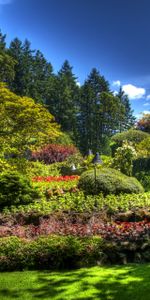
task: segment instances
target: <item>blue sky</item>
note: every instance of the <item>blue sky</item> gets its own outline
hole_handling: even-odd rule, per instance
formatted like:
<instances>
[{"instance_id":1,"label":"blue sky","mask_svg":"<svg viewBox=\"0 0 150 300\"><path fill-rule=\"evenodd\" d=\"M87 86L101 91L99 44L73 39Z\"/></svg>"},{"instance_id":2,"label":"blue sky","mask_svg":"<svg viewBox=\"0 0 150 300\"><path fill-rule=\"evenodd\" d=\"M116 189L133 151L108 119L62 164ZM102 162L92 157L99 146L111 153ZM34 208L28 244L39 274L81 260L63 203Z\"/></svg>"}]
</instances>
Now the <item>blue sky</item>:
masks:
<instances>
[{"instance_id":1,"label":"blue sky","mask_svg":"<svg viewBox=\"0 0 150 300\"><path fill-rule=\"evenodd\" d=\"M100 72L110 82L112 90L117 91L120 83L129 97L136 116L141 112L150 111L150 18L150 0L0 0L0 27L3 33L7 33L7 41L8 43L16 36L23 40L27 38L31 41L32 49L40 49L52 64L56 73L59 69L66 58L73 67L74 74L78 77L78 81L82 84L93 67L96 67Z\"/></svg>"}]
</instances>

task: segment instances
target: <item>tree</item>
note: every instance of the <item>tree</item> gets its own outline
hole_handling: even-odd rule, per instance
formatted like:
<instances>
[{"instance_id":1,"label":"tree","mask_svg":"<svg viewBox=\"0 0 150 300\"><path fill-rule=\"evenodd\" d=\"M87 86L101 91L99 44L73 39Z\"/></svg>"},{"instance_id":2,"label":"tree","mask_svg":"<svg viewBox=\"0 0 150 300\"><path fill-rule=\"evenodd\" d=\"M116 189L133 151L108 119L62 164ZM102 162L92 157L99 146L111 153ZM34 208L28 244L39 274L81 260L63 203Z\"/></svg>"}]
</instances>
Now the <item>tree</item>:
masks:
<instances>
[{"instance_id":1,"label":"tree","mask_svg":"<svg viewBox=\"0 0 150 300\"><path fill-rule=\"evenodd\" d=\"M104 151L106 142L108 148L108 139L107 137L111 136L118 127L118 120L122 117L123 111L123 106L120 102L120 99L111 93L109 87L109 83L105 79L96 69L93 69L82 87L81 91L80 112L78 118L78 131L80 135L80 144L81 150L85 153L87 153L88 149L92 149L93 152L100 151L100 152Z\"/></svg>"},{"instance_id":2,"label":"tree","mask_svg":"<svg viewBox=\"0 0 150 300\"><path fill-rule=\"evenodd\" d=\"M12 56L16 59L17 63L15 70L15 77L12 83L11 88L13 91L19 95L24 96L32 97L36 102L41 103L46 103L49 99L53 98L53 93L54 91L53 86L54 78L52 64L48 63L43 54L38 50L36 51L31 49L30 41L26 40L23 44L19 39L16 38L11 42L9 51Z\"/></svg>"},{"instance_id":3,"label":"tree","mask_svg":"<svg viewBox=\"0 0 150 300\"><path fill-rule=\"evenodd\" d=\"M137 125L136 125L138 129L148 133L150 133L150 113L145 113L147 114L143 114L141 119L137 122Z\"/></svg>"},{"instance_id":4,"label":"tree","mask_svg":"<svg viewBox=\"0 0 150 300\"><path fill-rule=\"evenodd\" d=\"M0 81L10 83L14 78L15 74L14 69L16 62L8 53L8 50L6 48L6 43L5 41L6 35L3 35L0 30Z\"/></svg>"},{"instance_id":5,"label":"tree","mask_svg":"<svg viewBox=\"0 0 150 300\"><path fill-rule=\"evenodd\" d=\"M130 129L135 123L136 118L133 115L133 110L131 109L131 105L128 97L123 90L121 86L117 95L118 98L120 99L121 103L124 107L124 115L122 119L121 121L120 119L120 127L119 129L121 133L122 131Z\"/></svg>"},{"instance_id":6,"label":"tree","mask_svg":"<svg viewBox=\"0 0 150 300\"><path fill-rule=\"evenodd\" d=\"M9 52L11 56L15 59L17 63L15 67L15 76L13 82L12 80L11 89L17 94L23 96L30 96L30 85L32 81L32 65L33 61L32 56L33 51L30 48L30 43L27 39L23 44L18 38L15 38L11 43L9 48Z\"/></svg>"},{"instance_id":7,"label":"tree","mask_svg":"<svg viewBox=\"0 0 150 300\"><path fill-rule=\"evenodd\" d=\"M11 92L6 87L2 82L0 85L0 144L1 152L5 153L9 153L14 152L18 154L23 152L27 149L45 144L53 141L60 134L59 127L55 122L53 117L44 106L40 104L36 104L33 99L26 97L21 97Z\"/></svg>"},{"instance_id":8,"label":"tree","mask_svg":"<svg viewBox=\"0 0 150 300\"><path fill-rule=\"evenodd\" d=\"M49 98L53 98L53 89L54 81L53 68L51 64L47 62L47 61L42 53L38 50L32 59L32 63L31 68L32 68L31 73L31 81L29 85L29 96L36 100L36 102L42 103L46 103Z\"/></svg>"},{"instance_id":9,"label":"tree","mask_svg":"<svg viewBox=\"0 0 150 300\"><path fill-rule=\"evenodd\" d=\"M67 60L66 60L58 73L56 82L55 83L56 87L54 112L53 112L57 122L60 124L63 130L74 134L71 135L74 135L76 130L76 119L77 109L79 97L79 88L77 84L77 80L73 73L72 72L72 68Z\"/></svg>"},{"instance_id":10,"label":"tree","mask_svg":"<svg viewBox=\"0 0 150 300\"><path fill-rule=\"evenodd\" d=\"M0 29L0 52L3 51L5 51L6 47L6 41L5 43L6 35L7 34L3 35Z\"/></svg>"}]
</instances>

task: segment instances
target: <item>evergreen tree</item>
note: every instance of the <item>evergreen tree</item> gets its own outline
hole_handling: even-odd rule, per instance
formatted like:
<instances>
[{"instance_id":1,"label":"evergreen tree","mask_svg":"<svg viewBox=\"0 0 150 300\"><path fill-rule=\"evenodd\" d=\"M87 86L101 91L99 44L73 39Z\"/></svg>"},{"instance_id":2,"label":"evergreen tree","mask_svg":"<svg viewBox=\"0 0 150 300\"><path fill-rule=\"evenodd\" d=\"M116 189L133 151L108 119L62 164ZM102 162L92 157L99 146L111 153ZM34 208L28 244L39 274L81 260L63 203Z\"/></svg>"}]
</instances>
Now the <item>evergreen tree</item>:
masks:
<instances>
[{"instance_id":1,"label":"evergreen tree","mask_svg":"<svg viewBox=\"0 0 150 300\"><path fill-rule=\"evenodd\" d=\"M6 40L6 35L3 35L0 29L0 52L7 50L6 49L6 45L5 38Z\"/></svg>"},{"instance_id":2,"label":"evergreen tree","mask_svg":"<svg viewBox=\"0 0 150 300\"><path fill-rule=\"evenodd\" d=\"M23 95L27 95L27 84L29 84L25 82L26 73L28 73L28 66L29 64L26 65L23 55L23 49L24 47L21 41L17 38L15 38L11 43L9 48L9 52L12 57L17 61L17 63L15 67L15 76L13 81L12 82L11 86L11 90L15 92L17 94L22 96Z\"/></svg>"},{"instance_id":3,"label":"evergreen tree","mask_svg":"<svg viewBox=\"0 0 150 300\"><path fill-rule=\"evenodd\" d=\"M30 41L26 40L23 44L19 39L16 38L11 42L10 47L10 54L16 59L17 63L15 70L15 77L12 83L11 89L16 93L22 96L22 95L26 96L31 97L37 102L46 103L47 99L54 95L52 93L53 76L52 71L53 71L52 64L48 63L44 56L39 50L37 51L31 49Z\"/></svg>"},{"instance_id":4,"label":"evergreen tree","mask_svg":"<svg viewBox=\"0 0 150 300\"><path fill-rule=\"evenodd\" d=\"M119 90L119 91L117 95L117 96L120 100L124 107L125 113L124 111L124 116L120 122L120 127L119 129L121 133L122 131L130 129L135 123L136 118L133 115L133 110L131 109L131 105L128 97L123 90L121 86Z\"/></svg>"},{"instance_id":5,"label":"evergreen tree","mask_svg":"<svg viewBox=\"0 0 150 300\"><path fill-rule=\"evenodd\" d=\"M82 87L81 95L80 108L80 112L78 118L78 130L80 137L80 146L82 150L85 154L88 150L88 149L92 149L95 152L99 150L100 148L102 137L102 118L100 109L100 105L101 101L100 102L102 92L109 92L109 83L105 80L104 76L101 76L99 72L94 68L91 72L88 78Z\"/></svg>"},{"instance_id":6,"label":"evergreen tree","mask_svg":"<svg viewBox=\"0 0 150 300\"><path fill-rule=\"evenodd\" d=\"M1 34L1 30L0 32L0 81L5 82L7 82L9 85L14 78L15 74L14 67L16 62L15 61L8 53L8 51L6 47L6 41L5 43L6 35Z\"/></svg>"},{"instance_id":7,"label":"evergreen tree","mask_svg":"<svg viewBox=\"0 0 150 300\"><path fill-rule=\"evenodd\" d=\"M46 61L48 60L45 59L43 54L38 50L39 51L36 51L35 55L32 60L32 68L31 81L29 85L29 95L38 102L42 103L46 103L48 98L53 98L53 83L54 81L53 68L51 64ZM51 106L50 110L52 108Z\"/></svg>"},{"instance_id":8,"label":"evergreen tree","mask_svg":"<svg viewBox=\"0 0 150 300\"><path fill-rule=\"evenodd\" d=\"M77 84L77 79L72 72L72 68L67 60L66 60L63 65L59 72L58 72L56 84L55 103L55 109L54 107L55 113L53 110L52 113L53 113L55 117L57 122L61 125L62 129L63 130L69 132L74 135L76 130L76 118L78 106L79 96L79 88Z\"/></svg>"}]
</instances>

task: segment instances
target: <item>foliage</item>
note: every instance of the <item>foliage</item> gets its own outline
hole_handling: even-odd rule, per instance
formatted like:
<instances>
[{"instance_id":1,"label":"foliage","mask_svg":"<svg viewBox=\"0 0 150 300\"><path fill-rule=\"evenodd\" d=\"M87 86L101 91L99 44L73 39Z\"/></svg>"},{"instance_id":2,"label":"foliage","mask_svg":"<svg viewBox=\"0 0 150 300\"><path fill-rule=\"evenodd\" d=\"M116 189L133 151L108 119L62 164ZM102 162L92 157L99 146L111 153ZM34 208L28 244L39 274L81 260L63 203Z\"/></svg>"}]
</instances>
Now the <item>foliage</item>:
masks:
<instances>
[{"instance_id":1,"label":"foliage","mask_svg":"<svg viewBox=\"0 0 150 300\"><path fill-rule=\"evenodd\" d=\"M70 137L74 144L78 146L84 155L90 147L95 152L100 150L100 154L111 155L109 139L115 132L124 130L129 128L133 125L134 121L133 113L128 98L121 89L116 96L110 91L109 82L94 67L82 86L80 87L77 81L77 77L72 72L73 68L66 59L58 73L54 74L52 65L44 56L40 50L33 50L30 43L27 39L22 42L18 37L12 40L7 49L5 40L6 36L0 33L0 79L8 84L9 88L19 96L31 97L38 103L46 104L47 108L54 117L65 133L55 143L67 144L71 144ZM33 143L38 140L35 136L27 141ZM47 127L45 123L44 133ZM46 144L52 141L46 140ZM32 123L30 119L28 123ZM34 120L35 115L32 120ZM47 119L43 117L42 119Z\"/></svg>"},{"instance_id":2,"label":"foliage","mask_svg":"<svg viewBox=\"0 0 150 300\"><path fill-rule=\"evenodd\" d=\"M133 243L138 242L138 243L145 240L146 236L150 234L150 224L149 220L136 221L136 217L134 221L104 221L100 219L98 214L93 214L93 216L79 215L72 215L63 214L59 215L51 215L46 218L39 218L39 224L35 225L31 223L23 225L18 224L18 223L14 226L8 226L3 225L2 229L0 229L0 237L12 236L16 236L22 238L30 239L34 239L40 236L48 236L56 234L56 235L67 236L69 235L79 237L95 236L99 236L108 241L119 242L125 242L129 240Z\"/></svg>"},{"instance_id":3,"label":"foliage","mask_svg":"<svg viewBox=\"0 0 150 300\"><path fill-rule=\"evenodd\" d=\"M55 143L57 144L66 145L64 146L69 145L73 145L74 144L72 139L70 135L68 133L64 132L62 132L62 134L58 137L56 139Z\"/></svg>"},{"instance_id":4,"label":"foliage","mask_svg":"<svg viewBox=\"0 0 150 300\"><path fill-rule=\"evenodd\" d=\"M81 191L76 193L70 192L72 193L58 193L54 195L46 192L47 194L47 198L51 201L47 201L44 197L39 201L34 201L34 203L17 207L13 206L8 209L5 208L3 211L6 215L20 213L30 214L37 213L41 215L46 215L50 213L66 211L78 212L88 212L99 211L103 211L105 216L105 212L112 215L118 212L125 212L132 209L134 213L137 208L146 209L150 209L150 193L130 194L121 194L117 195L111 194L106 196L105 198L103 194L95 195L86 195ZM76 188L76 186L65 185L64 187L60 185L59 188L70 189ZM43 192L47 191L46 188ZM51 186L51 191L53 188Z\"/></svg>"},{"instance_id":5,"label":"foliage","mask_svg":"<svg viewBox=\"0 0 150 300\"><path fill-rule=\"evenodd\" d=\"M93 170L87 171L82 174L79 180L79 182L78 187L83 190L88 194L98 194L102 192L105 195L109 194L130 193L138 193L143 192L143 188L141 184L138 181L138 180L132 177L129 177L125 175L120 172L113 169L109 169L103 168L102 169L98 169L96 172L96 178Z\"/></svg>"},{"instance_id":6,"label":"foliage","mask_svg":"<svg viewBox=\"0 0 150 300\"><path fill-rule=\"evenodd\" d=\"M146 191L150 191L150 171L140 171L142 172L135 173L135 176L143 186L145 190Z\"/></svg>"},{"instance_id":7,"label":"foliage","mask_svg":"<svg viewBox=\"0 0 150 300\"><path fill-rule=\"evenodd\" d=\"M9 270L21 270L25 268L28 269L57 269L72 268L89 265L93 265L97 259L101 257L101 253L97 250L101 248L102 243L102 239L98 237L79 238L70 236L51 236L47 237L41 237L35 240L29 242L16 237L0 238L0 271Z\"/></svg>"},{"instance_id":8,"label":"foliage","mask_svg":"<svg viewBox=\"0 0 150 300\"><path fill-rule=\"evenodd\" d=\"M150 136L146 138L142 141L136 146L136 150L137 150L139 158L140 157L150 157Z\"/></svg>"},{"instance_id":9,"label":"foliage","mask_svg":"<svg viewBox=\"0 0 150 300\"><path fill-rule=\"evenodd\" d=\"M52 141L60 134L58 126L55 122L53 117L46 109L46 108L39 104L34 104L36 103L32 99L25 97L20 97L9 91L4 84L0 84L0 118L1 138L0 136L1 151L7 154L14 153L18 155L26 150L31 147L32 143L34 146L43 144L47 141Z\"/></svg>"},{"instance_id":10,"label":"foliage","mask_svg":"<svg viewBox=\"0 0 150 300\"><path fill-rule=\"evenodd\" d=\"M132 176L133 162L133 158L134 160L137 155L137 154L133 146L127 142L124 142L122 145L122 147L118 147L115 153L115 154L112 165L113 165L113 167L117 169L123 173L124 174L128 176Z\"/></svg>"},{"instance_id":11,"label":"foliage","mask_svg":"<svg viewBox=\"0 0 150 300\"><path fill-rule=\"evenodd\" d=\"M133 161L133 174L141 172L141 171L148 172L150 171L150 157L139 157Z\"/></svg>"},{"instance_id":12,"label":"foliage","mask_svg":"<svg viewBox=\"0 0 150 300\"><path fill-rule=\"evenodd\" d=\"M5 38L6 40L6 35L3 35L0 30L0 81L9 83L14 79L15 73L14 67L15 67L16 62L9 54L7 48L6 50L6 45Z\"/></svg>"},{"instance_id":13,"label":"foliage","mask_svg":"<svg viewBox=\"0 0 150 300\"><path fill-rule=\"evenodd\" d=\"M26 204L31 202L36 198L38 198L38 192L34 190L33 189L31 182L24 176L15 171L11 171L9 172L3 172L0 176L0 207L1 209L6 206L16 205L16 206L20 204Z\"/></svg>"},{"instance_id":14,"label":"foliage","mask_svg":"<svg viewBox=\"0 0 150 300\"><path fill-rule=\"evenodd\" d=\"M69 156L74 154L77 153L77 150L75 146L71 145L66 145L50 144L43 147L43 148L37 151L35 151L32 153L32 157L31 159L35 161L37 160L42 161L46 164L50 164L58 162L62 162L66 160Z\"/></svg>"},{"instance_id":15,"label":"foliage","mask_svg":"<svg viewBox=\"0 0 150 300\"><path fill-rule=\"evenodd\" d=\"M13 167L7 160L2 157L0 157L0 173L2 173L4 171L11 171L16 169L14 165Z\"/></svg>"},{"instance_id":16,"label":"foliage","mask_svg":"<svg viewBox=\"0 0 150 300\"><path fill-rule=\"evenodd\" d=\"M31 49L30 41L25 40L23 44L18 38L11 41L8 51L10 56L17 62L15 66L15 75L10 85L12 91L19 95L33 98L36 102L41 103L45 103L46 99L53 96L53 88L54 78L52 65L47 61L42 53L38 50L36 51Z\"/></svg>"},{"instance_id":17,"label":"foliage","mask_svg":"<svg viewBox=\"0 0 150 300\"><path fill-rule=\"evenodd\" d=\"M133 110L131 109L131 105L129 101L128 95L126 95L121 86L119 90L119 91L117 95L117 97L120 99L121 105L122 103L125 109L124 113L121 120L119 120L120 122L119 127L119 131L121 132L129 129L133 127L135 123L136 118L133 115Z\"/></svg>"},{"instance_id":18,"label":"foliage","mask_svg":"<svg viewBox=\"0 0 150 300\"><path fill-rule=\"evenodd\" d=\"M141 119L138 121L136 125L138 129L139 129L148 133L150 133L150 113L146 113L148 114L143 114Z\"/></svg>"},{"instance_id":19,"label":"foliage","mask_svg":"<svg viewBox=\"0 0 150 300\"><path fill-rule=\"evenodd\" d=\"M2 52L2 54L0 50L0 82L6 82L8 83L12 81L15 75L14 69L16 62L11 56L6 53L8 52Z\"/></svg>"},{"instance_id":20,"label":"foliage","mask_svg":"<svg viewBox=\"0 0 150 300\"><path fill-rule=\"evenodd\" d=\"M136 144L140 143L140 142L149 137L149 134L145 132L143 132L140 130L131 129L127 130L127 131L115 134L112 138L112 141L116 142L118 146L121 146L124 141L132 142L134 146L134 144Z\"/></svg>"},{"instance_id":21,"label":"foliage","mask_svg":"<svg viewBox=\"0 0 150 300\"><path fill-rule=\"evenodd\" d=\"M30 178L33 178L35 176L59 176L61 175L61 171L62 163L55 163L48 165L44 164L43 162L37 161L27 161L27 164L25 172Z\"/></svg>"}]
</instances>

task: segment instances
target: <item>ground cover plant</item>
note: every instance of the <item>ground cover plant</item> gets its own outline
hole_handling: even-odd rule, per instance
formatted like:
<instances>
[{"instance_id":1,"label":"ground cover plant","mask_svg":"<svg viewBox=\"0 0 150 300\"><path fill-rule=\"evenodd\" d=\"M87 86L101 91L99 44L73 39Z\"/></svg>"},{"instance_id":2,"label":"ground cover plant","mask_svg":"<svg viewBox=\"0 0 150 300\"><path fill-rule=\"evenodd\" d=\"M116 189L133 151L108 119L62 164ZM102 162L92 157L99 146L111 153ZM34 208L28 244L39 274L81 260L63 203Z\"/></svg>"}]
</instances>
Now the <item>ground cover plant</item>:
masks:
<instances>
[{"instance_id":1,"label":"ground cover plant","mask_svg":"<svg viewBox=\"0 0 150 300\"><path fill-rule=\"evenodd\" d=\"M5 207L3 210L3 214L8 216L12 213L18 213L22 212L26 213L39 212L42 214L41 215L53 212L61 212L65 211L82 212L105 211L109 213L107 214L114 215L115 213L126 212L131 210L135 213L136 209L149 210L150 206L150 192L139 194L127 194L113 195L109 195L105 197L101 194L93 196L94 195L86 195L82 192L78 191L74 187L70 187L74 190L71 192L62 193L62 190L54 189L55 193L51 193L50 195L47 195L48 200L44 197L41 199L27 205L12 206L9 208Z\"/></svg>"}]
</instances>

